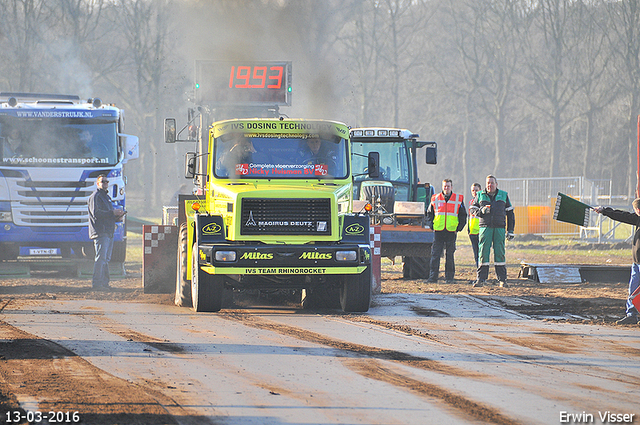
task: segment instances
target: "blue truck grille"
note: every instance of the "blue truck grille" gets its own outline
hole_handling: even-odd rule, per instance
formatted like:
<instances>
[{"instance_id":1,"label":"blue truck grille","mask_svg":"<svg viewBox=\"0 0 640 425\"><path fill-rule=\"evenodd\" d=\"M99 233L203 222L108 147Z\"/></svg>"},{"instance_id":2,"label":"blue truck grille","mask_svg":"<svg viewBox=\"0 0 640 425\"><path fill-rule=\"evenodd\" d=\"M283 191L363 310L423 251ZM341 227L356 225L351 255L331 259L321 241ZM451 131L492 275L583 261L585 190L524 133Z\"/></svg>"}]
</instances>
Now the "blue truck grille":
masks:
<instances>
[{"instance_id":1,"label":"blue truck grille","mask_svg":"<svg viewBox=\"0 0 640 425\"><path fill-rule=\"evenodd\" d=\"M27 226L40 226L53 227L61 225L70 226L88 226L88 216L87 205L88 199L92 192L93 181L37 181L25 180L23 176L19 178L7 178L7 183L12 187L11 191L14 195L11 204L13 220L16 225Z\"/></svg>"}]
</instances>

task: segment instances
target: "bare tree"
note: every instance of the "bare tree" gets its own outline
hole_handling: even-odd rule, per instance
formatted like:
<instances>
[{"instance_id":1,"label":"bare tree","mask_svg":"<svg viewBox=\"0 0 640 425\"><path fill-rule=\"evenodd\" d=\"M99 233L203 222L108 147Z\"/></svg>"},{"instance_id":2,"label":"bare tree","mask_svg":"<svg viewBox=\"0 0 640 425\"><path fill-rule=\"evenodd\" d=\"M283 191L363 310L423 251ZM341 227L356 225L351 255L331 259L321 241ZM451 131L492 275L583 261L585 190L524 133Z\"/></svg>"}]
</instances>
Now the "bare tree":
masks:
<instances>
[{"instance_id":1,"label":"bare tree","mask_svg":"<svg viewBox=\"0 0 640 425\"><path fill-rule=\"evenodd\" d=\"M425 46L429 40L421 36L432 14L427 7L425 0L385 0L381 3L385 8L386 37L381 40L386 40L380 46L379 54L391 72L391 85L393 124L396 128L400 126L401 93L401 83L422 60Z\"/></svg>"},{"instance_id":2,"label":"bare tree","mask_svg":"<svg viewBox=\"0 0 640 425\"><path fill-rule=\"evenodd\" d=\"M530 105L548 118L552 124L550 145L549 168L549 176L554 177L559 176L562 157L562 131L575 117L565 117L569 107L580 89L574 82L571 70L570 63L575 60L578 53L577 47L580 40L572 37L568 30L575 22L577 9L574 5L575 0L540 0L534 12L534 24L527 37L528 49L526 58L530 75L535 84L536 90L532 98L523 93L523 98L528 101Z\"/></svg>"},{"instance_id":3,"label":"bare tree","mask_svg":"<svg viewBox=\"0 0 640 425\"><path fill-rule=\"evenodd\" d=\"M371 125L375 119L374 107L376 99L383 95L379 89L379 83L381 79L381 59L378 53L383 35L380 29L383 18L379 3L364 0L358 3L354 9L353 18L345 27L339 39L346 52L346 56L350 59L347 68L353 70L354 81L352 86L356 89L358 101L357 125L362 126Z\"/></svg>"},{"instance_id":4,"label":"bare tree","mask_svg":"<svg viewBox=\"0 0 640 425\"><path fill-rule=\"evenodd\" d=\"M170 82L171 76L167 57L170 51L169 40L171 5L170 1L130 0L121 4L120 27L126 41L127 61L128 68L133 71L128 80L109 78L112 85L123 94L124 103L129 111L134 111L132 118L139 132L140 142L140 167L136 167L135 187L149 195L147 201L158 208L163 205L163 200L168 197L165 193L166 183L172 176L166 171L172 169L168 164L173 164L178 158L162 158L163 140L159 137L163 120L161 105L166 102L164 86Z\"/></svg>"},{"instance_id":5,"label":"bare tree","mask_svg":"<svg viewBox=\"0 0 640 425\"><path fill-rule=\"evenodd\" d=\"M640 114L640 0L626 0L608 3L608 10L611 17L609 28L615 37L612 44L617 61L620 65L620 82L627 97L627 120L623 145L628 147L624 156L627 160L625 166L628 171L637 170L636 157L637 142L636 141L637 121ZM636 186L634 179L634 173L628 172L628 188L627 192L630 197L634 194Z\"/></svg>"},{"instance_id":6,"label":"bare tree","mask_svg":"<svg viewBox=\"0 0 640 425\"><path fill-rule=\"evenodd\" d=\"M582 41L577 46L578 53L570 64L574 78L574 82L579 91L574 107L580 114L577 118L585 123L584 135L579 147L583 149L581 174L586 177L592 174L593 168L592 153L594 149L597 118L607 106L611 104L620 94L618 86L612 74L613 51L608 40L607 29L609 25L609 20L607 14L602 12L600 1L587 6L582 4L577 4L579 16L575 21L575 25L568 29L575 33L571 36ZM580 156L576 154L575 159L576 163Z\"/></svg>"},{"instance_id":7,"label":"bare tree","mask_svg":"<svg viewBox=\"0 0 640 425\"><path fill-rule=\"evenodd\" d=\"M3 77L8 88L13 91L31 91L39 89L39 80L45 73L46 62L43 58L44 33L50 25L47 4L47 0L1 0L0 5L0 22L2 29L1 43L4 59L1 64Z\"/></svg>"},{"instance_id":8,"label":"bare tree","mask_svg":"<svg viewBox=\"0 0 640 425\"><path fill-rule=\"evenodd\" d=\"M466 158L471 112L476 103L492 123L494 131L493 140L494 159L492 172L496 175L505 155L502 151L510 148L506 141L508 105L514 89L513 76L517 69L521 51L521 40L519 33L528 26L518 0L505 0L455 1L451 0L447 10L455 24L453 30L455 34L454 41L460 57L465 83L459 87L468 87L466 92L465 127L463 133L463 161L465 173L465 187L468 183L466 172L468 168Z\"/></svg>"}]
</instances>

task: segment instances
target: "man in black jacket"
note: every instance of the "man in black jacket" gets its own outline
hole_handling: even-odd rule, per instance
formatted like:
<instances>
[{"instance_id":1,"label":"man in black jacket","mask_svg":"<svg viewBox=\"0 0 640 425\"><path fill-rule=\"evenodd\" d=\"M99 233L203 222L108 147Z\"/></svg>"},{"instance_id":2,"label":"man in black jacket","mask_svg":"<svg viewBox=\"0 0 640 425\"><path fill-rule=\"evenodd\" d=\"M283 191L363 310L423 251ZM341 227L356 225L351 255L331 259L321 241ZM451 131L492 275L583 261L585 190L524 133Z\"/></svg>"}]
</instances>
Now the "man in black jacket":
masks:
<instances>
[{"instance_id":1,"label":"man in black jacket","mask_svg":"<svg viewBox=\"0 0 640 425\"><path fill-rule=\"evenodd\" d=\"M632 204L634 213L622 210L599 206L595 207L594 210L599 213L614 220L636 226L636 231L634 235L632 250L633 260L631 271L631 277L629 283L629 297L626 302L626 316L615 323L620 324L638 324L638 311L633 304L630 297L637 289L640 285L640 198L636 198Z\"/></svg>"},{"instance_id":2,"label":"man in black jacket","mask_svg":"<svg viewBox=\"0 0 640 425\"><path fill-rule=\"evenodd\" d=\"M107 192L109 182L106 175L100 174L97 179L97 189L90 197L88 201L89 223L89 236L94 242L95 252L95 256L92 285L96 289L104 289L109 288L109 282L110 278L109 273L108 264L110 260L113 246L113 240L116 222L121 220L125 213L124 211L114 208L112 201Z\"/></svg>"}]
</instances>

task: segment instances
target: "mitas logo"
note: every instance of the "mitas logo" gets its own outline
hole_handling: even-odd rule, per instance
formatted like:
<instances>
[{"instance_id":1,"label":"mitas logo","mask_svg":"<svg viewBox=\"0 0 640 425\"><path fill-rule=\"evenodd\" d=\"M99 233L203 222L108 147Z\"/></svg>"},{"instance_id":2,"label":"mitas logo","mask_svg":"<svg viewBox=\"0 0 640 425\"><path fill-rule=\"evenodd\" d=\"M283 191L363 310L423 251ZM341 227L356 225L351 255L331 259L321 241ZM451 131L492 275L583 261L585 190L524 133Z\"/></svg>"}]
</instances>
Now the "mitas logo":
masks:
<instances>
[{"instance_id":1,"label":"mitas logo","mask_svg":"<svg viewBox=\"0 0 640 425\"><path fill-rule=\"evenodd\" d=\"M245 259L252 260L269 260L273 259L273 253L248 252L245 252L240 258L241 260Z\"/></svg>"},{"instance_id":2,"label":"mitas logo","mask_svg":"<svg viewBox=\"0 0 640 425\"><path fill-rule=\"evenodd\" d=\"M202 233L205 235L215 235L220 234L221 230L222 230L221 226L217 223L209 223L202 228Z\"/></svg>"},{"instance_id":3,"label":"mitas logo","mask_svg":"<svg viewBox=\"0 0 640 425\"><path fill-rule=\"evenodd\" d=\"M364 230L364 226L358 223L354 223L345 228L345 233L348 235L359 235L363 234Z\"/></svg>"},{"instance_id":4,"label":"mitas logo","mask_svg":"<svg viewBox=\"0 0 640 425\"><path fill-rule=\"evenodd\" d=\"M315 252L304 252L300 255L299 259L317 260L320 259L331 259L333 254L329 253L323 253L317 252L313 251Z\"/></svg>"}]
</instances>

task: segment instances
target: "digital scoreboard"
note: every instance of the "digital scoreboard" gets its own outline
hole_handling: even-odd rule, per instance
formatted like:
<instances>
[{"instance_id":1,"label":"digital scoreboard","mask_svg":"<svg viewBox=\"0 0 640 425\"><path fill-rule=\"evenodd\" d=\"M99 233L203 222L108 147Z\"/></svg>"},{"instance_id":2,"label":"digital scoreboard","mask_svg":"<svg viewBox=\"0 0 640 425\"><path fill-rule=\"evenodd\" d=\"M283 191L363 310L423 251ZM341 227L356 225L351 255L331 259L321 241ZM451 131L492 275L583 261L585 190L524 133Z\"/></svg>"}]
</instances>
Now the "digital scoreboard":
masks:
<instances>
[{"instance_id":1,"label":"digital scoreboard","mask_svg":"<svg viewBox=\"0 0 640 425\"><path fill-rule=\"evenodd\" d=\"M257 62L246 62L210 61L198 60L196 64L195 87L196 103L201 104L226 105L291 105L291 62L275 62L271 61Z\"/></svg>"}]
</instances>

